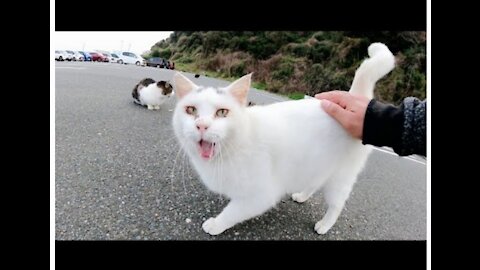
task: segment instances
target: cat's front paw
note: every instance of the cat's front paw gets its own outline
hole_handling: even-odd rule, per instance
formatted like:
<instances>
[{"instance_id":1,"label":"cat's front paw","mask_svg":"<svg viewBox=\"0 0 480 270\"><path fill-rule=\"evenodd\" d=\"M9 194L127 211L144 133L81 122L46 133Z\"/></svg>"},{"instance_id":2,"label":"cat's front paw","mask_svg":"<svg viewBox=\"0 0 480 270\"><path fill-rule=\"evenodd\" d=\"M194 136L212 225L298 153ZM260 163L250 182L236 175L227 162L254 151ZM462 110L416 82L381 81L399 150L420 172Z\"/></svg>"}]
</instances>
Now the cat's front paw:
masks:
<instances>
[{"instance_id":1,"label":"cat's front paw","mask_svg":"<svg viewBox=\"0 0 480 270\"><path fill-rule=\"evenodd\" d=\"M292 197L292 200L296 202L301 203L305 202L309 197L308 195L302 192L298 193L293 193L291 197Z\"/></svg>"},{"instance_id":2,"label":"cat's front paw","mask_svg":"<svg viewBox=\"0 0 480 270\"><path fill-rule=\"evenodd\" d=\"M202 226L203 230L207 233L211 235L217 235L223 232L226 228L217 223L215 218L210 218L204 222Z\"/></svg>"},{"instance_id":3,"label":"cat's front paw","mask_svg":"<svg viewBox=\"0 0 480 270\"><path fill-rule=\"evenodd\" d=\"M318 221L315 225L315 230L317 233L322 235L327 233L332 226L333 225L325 224L322 219L321 221Z\"/></svg>"},{"instance_id":4,"label":"cat's front paw","mask_svg":"<svg viewBox=\"0 0 480 270\"><path fill-rule=\"evenodd\" d=\"M154 110L155 107L151 105L147 105L148 110Z\"/></svg>"}]
</instances>

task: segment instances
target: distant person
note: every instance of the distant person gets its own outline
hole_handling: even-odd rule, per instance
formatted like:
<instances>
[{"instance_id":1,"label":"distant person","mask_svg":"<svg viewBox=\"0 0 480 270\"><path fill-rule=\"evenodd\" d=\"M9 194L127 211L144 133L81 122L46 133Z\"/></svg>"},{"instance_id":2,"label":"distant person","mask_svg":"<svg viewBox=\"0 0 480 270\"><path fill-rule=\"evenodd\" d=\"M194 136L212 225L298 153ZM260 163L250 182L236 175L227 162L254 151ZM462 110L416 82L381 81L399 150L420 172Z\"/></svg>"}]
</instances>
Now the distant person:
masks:
<instances>
[{"instance_id":1,"label":"distant person","mask_svg":"<svg viewBox=\"0 0 480 270\"><path fill-rule=\"evenodd\" d=\"M408 97L403 100L401 105L397 107L389 104L385 104L373 99L370 100L363 96L354 95L344 91L333 91L316 94L315 98L323 100L322 107L326 112L340 123L352 136L362 140L362 144L369 144L377 146L391 146L397 155L404 156L415 154L426 156L426 102L413 97Z\"/></svg>"}]
</instances>

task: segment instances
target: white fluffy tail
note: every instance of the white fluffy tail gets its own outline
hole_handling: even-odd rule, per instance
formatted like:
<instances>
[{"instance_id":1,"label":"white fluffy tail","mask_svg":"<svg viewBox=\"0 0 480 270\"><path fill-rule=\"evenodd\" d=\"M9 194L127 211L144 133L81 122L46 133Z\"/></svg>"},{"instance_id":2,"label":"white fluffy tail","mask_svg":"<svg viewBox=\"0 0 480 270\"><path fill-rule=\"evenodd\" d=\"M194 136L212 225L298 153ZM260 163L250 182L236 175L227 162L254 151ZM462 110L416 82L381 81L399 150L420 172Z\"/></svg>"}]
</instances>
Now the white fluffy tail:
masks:
<instances>
[{"instance_id":1,"label":"white fluffy tail","mask_svg":"<svg viewBox=\"0 0 480 270\"><path fill-rule=\"evenodd\" d=\"M359 94L365 96L370 99L373 98L373 93L376 82L388 73L394 68L395 64L395 59L393 55L386 45L379 43L372 43L368 48L368 53L370 57L362 62L360 66L356 71L352 85L349 92Z\"/></svg>"}]
</instances>

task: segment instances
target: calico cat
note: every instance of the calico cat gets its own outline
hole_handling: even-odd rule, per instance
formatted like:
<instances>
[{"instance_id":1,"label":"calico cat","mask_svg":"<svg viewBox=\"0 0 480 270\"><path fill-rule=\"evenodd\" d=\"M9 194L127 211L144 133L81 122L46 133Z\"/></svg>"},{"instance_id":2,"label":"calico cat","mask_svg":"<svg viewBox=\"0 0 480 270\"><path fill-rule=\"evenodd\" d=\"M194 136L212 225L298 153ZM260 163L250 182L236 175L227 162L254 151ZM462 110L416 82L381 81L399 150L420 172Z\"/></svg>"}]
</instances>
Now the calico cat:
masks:
<instances>
[{"instance_id":1,"label":"calico cat","mask_svg":"<svg viewBox=\"0 0 480 270\"><path fill-rule=\"evenodd\" d=\"M160 81L156 83L153 79L149 78L145 78L138 83L134 88L132 92L132 96L134 100L134 103L147 107L149 110L160 109L160 105L162 105L173 93L173 89L172 85L165 81Z\"/></svg>"},{"instance_id":2,"label":"calico cat","mask_svg":"<svg viewBox=\"0 0 480 270\"><path fill-rule=\"evenodd\" d=\"M335 223L341 212L359 173L363 168L371 149L369 145L363 145L361 140L351 137L340 124L323 111L320 99L306 99L281 102L268 105L247 106L247 95L251 85L251 73L222 88L198 86L178 72L172 78L178 100L173 117L173 125L175 134L206 187L229 198L230 202L218 216L207 219L202 226L203 230L212 235L217 235L238 223L262 214L277 204L285 194L291 194L291 198L298 203L303 203L319 190L323 190L328 209L324 217L314 225L314 229L319 234L325 234ZM372 98L375 83L393 69L395 64L394 56L384 44L374 43L368 47L369 58L365 60L356 71L350 92Z\"/></svg>"}]
</instances>

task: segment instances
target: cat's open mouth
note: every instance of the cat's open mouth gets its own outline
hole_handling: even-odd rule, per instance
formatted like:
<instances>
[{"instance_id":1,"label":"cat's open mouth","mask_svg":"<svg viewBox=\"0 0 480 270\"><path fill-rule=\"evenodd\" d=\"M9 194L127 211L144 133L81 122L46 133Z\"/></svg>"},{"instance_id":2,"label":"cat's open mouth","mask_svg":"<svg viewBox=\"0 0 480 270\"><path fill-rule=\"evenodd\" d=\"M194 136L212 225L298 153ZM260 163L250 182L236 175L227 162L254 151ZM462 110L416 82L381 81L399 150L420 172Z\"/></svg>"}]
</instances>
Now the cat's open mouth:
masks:
<instances>
[{"instance_id":1,"label":"cat's open mouth","mask_svg":"<svg viewBox=\"0 0 480 270\"><path fill-rule=\"evenodd\" d=\"M216 143L212 142L214 143L201 139L198 144L201 157L208 160L209 158L210 160L213 156L215 151L215 147Z\"/></svg>"}]
</instances>

